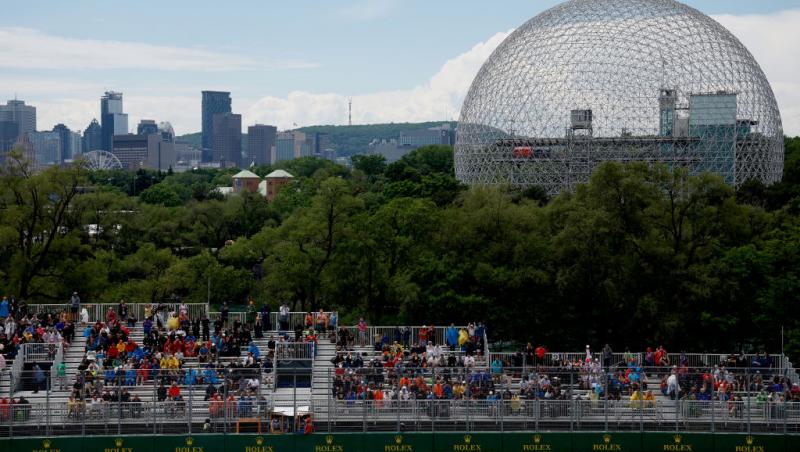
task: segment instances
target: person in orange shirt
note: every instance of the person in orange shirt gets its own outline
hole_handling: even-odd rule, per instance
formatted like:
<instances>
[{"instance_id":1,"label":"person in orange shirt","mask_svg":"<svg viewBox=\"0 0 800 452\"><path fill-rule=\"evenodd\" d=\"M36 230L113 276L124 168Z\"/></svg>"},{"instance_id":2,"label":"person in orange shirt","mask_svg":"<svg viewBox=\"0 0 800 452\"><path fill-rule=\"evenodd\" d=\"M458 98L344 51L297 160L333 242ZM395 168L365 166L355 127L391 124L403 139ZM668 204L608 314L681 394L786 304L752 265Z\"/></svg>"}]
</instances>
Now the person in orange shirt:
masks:
<instances>
[{"instance_id":1,"label":"person in orange shirt","mask_svg":"<svg viewBox=\"0 0 800 452\"><path fill-rule=\"evenodd\" d=\"M377 408L382 408L383 406L384 395L382 390L376 388L373 392L373 398L375 402Z\"/></svg>"},{"instance_id":2,"label":"person in orange shirt","mask_svg":"<svg viewBox=\"0 0 800 452\"><path fill-rule=\"evenodd\" d=\"M407 376L403 376L399 381L399 386L400 388L405 387L407 387L411 385L411 381Z\"/></svg>"},{"instance_id":3,"label":"person in orange shirt","mask_svg":"<svg viewBox=\"0 0 800 452\"><path fill-rule=\"evenodd\" d=\"M442 399L443 397L443 389L441 384L438 380L434 385L433 391L436 398L438 399Z\"/></svg>"}]
</instances>

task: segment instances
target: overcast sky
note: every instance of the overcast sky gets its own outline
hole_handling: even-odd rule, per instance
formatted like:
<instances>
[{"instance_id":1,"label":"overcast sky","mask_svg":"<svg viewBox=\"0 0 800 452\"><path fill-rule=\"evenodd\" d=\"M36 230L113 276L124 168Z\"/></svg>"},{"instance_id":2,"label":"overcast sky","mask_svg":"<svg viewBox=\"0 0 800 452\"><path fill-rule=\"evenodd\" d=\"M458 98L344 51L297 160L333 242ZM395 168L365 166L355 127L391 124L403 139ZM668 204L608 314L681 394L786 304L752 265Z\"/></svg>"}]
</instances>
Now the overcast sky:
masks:
<instances>
[{"instance_id":1,"label":"overcast sky","mask_svg":"<svg viewBox=\"0 0 800 452\"><path fill-rule=\"evenodd\" d=\"M0 8L0 100L18 97L37 107L40 131L62 122L74 129L82 129L99 114L99 98L106 89L122 91L131 129L143 118L172 122L178 134L200 131L200 90L232 90L234 112L242 113L245 126L261 121L287 128L297 125L344 124L347 120L347 98L353 98L353 123L400 122L457 118L461 102L478 68L510 30L555 4L557 0L467 0L237 1L233 2L140 0L136 2L77 1L61 2L30 0ZM800 136L800 0L691 0L686 2L722 22L750 49L766 73L778 99L786 133Z\"/></svg>"}]
</instances>

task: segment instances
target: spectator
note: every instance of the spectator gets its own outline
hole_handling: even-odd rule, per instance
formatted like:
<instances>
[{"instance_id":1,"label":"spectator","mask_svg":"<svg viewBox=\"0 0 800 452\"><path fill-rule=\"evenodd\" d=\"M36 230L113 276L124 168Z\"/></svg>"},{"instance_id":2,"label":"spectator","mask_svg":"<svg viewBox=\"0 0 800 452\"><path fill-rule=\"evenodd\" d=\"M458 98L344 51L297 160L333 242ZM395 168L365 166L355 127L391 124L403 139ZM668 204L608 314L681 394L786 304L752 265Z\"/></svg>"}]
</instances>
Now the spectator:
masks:
<instances>
[{"instance_id":1,"label":"spectator","mask_svg":"<svg viewBox=\"0 0 800 452\"><path fill-rule=\"evenodd\" d=\"M15 402L13 402L13 398L11 404L14 410L17 414L17 418L22 421L26 421L29 419L31 408L29 401L22 396Z\"/></svg>"},{"instance_id":2,"label":"spectator","mask_svg":"<svg viewBox=\"0 0 800 452\"><path fill-rule=\"evenodd\" d=\"M609 344L606 343L602 351L603 365L607 372L611 367L613 356L613 352Z\"/></svg>"},{"instance_id":3,"label":"spectator","mask_svg":"<svg viewBox=\"0 0 800 452\"><path fill-rule=\"evenodd\" d=\"M0 301L0 320L5 320L9 315L9 302L6 296L3 296L2 301Z\"/></svg>"},{"instance_id":4,"label":"spectator","mask_svg":"<svg viewBox=\"0 0 800 452\"><path fill-rule=\"evenodd\" d=\"M79 296L77 291L74 291L70 299L71 316L70 320L74 321L78 319L78 313L80 308L80 304L81 300Z\"/></svg>"},{"instance_id":5,"label":"spectator","mask_svg":"<svg viewBox=\"0 0 800 452\"><path fill-rule=\"evenodd\" d=\"M362 347L366 345L367 333L367 324L362 316L359 320L357 327L359 339L359 342Z\"/></svg>"},{"instance_id":6,"label":"spectator","mask_svg":"<svg viewBox=\"0 0 800 452\"><path fill-rule=\"evenodd\" d=\"M246 316L246 323L251 329L254 328L256 322L257 312L252 296L248 296L248 302Z\"/></svg>"},{"instance_id":7,"label":"spectator","mask_svg":"<svg viewBox=\"0 0 800 452\"><path fill-rule=\"evenodd\" d=\"M285 331L289 329L289 315L290 311L289 307L286 302L281 304L279 311L279 322L281 331Z\"/></svg>"},{"instance_id":8,"label":"spectator","mask_svg":"<svg viewBox=\"0 0 800 452\"><path fill-rule=\"evenodd\" d=\"M45 373L41 368L38 363L33 366L33 373L34 393L38 393L39 389L46 389L46 377Z\"/></svg>"},{"instance_id":9,"label":"spectator","mask_svg":"<svg viewBox=\"0 0 800 452\"><path fill-rule=\"evenodd\" d=\"M446 332L446 343L449 347L450 351L455 351L455 349L458 345L458 331L455 327L453 323L451 323Z\"/></svg>"},{"instance_id":10,"label":"spectator","mask_svg":"<svg viewBox=\"0 0 800 452\"><path fill-rule=\"evenodd\" d=\"M66 363L62 360L56 367L56 377L60 390L63 390L66 384Z\"/></svg>"}]
</instances>

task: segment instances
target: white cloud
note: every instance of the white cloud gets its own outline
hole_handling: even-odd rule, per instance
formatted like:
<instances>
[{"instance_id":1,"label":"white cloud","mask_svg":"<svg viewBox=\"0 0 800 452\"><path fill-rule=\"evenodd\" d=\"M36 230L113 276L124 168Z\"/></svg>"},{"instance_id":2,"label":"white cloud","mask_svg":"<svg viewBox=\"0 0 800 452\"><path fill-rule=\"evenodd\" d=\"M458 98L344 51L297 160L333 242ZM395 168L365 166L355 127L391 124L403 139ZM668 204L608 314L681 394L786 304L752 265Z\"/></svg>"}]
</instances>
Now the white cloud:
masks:
<instances>
[{"instance_id":1,"label":"white cloud","mask_svg":"<svg viewBox=\"0 0 800 452\"><path fill-rule=\"evenodd\" d=\"M754 56L769 80L776 97L783 121L784 133L791 136L800 135L800 64L800 51L797 43L800 43L800 9L792 9L771 14L757 15L718 15L713 17L734 34Z\"/></svg>"},{"instance_id":2,"label":"white cloud","mask_svg":"<svg viewBox=\"0 0 800 452\"><path fill-rule=\"evenodd\" d=\"M248 57L211 51L205 49L158 45L144 43L88 39L79 39L50 35L33 29L8 27L0 27L0 67L14 69L87 69L91 70L122 69L169 70L182 71L230 71L257 68L286 68L290 69L316 67L312 64L293 60L272 63L257 61Z\"/></svg>"},{"instance_id":3,"label":"white cloud","mask_svg":"<svg viewBox=\"0 0 800 452\"><path fill-rule=\"evenodd\" d=\"M387 91L353 96L353 123L410 122L457 118L458 112L471 83L478 70L491 53L512 31L498 33L487 40L474 46L466 52L446 62L439 71L423 84L408 90ZM268 96L254 102L244 113L244 120L249 124L257 122L276 125L280 128L291 128L295 123L299 125L326 124L347 124L348 97L340 94L315 94L296 90L284 98Z\"/></svg>"},{"instance_id":4,"label":"white cloud","mask_svg":"<svg viewBox=\"0 0 800 452\"><path fill-rule=\"evenodd\" d=\"M509 31L499 33L444 63L438 72L414 88L353 95L353 122L358 124L388 122L410 122L457 118L462 102L477 71L491 53L508 35ZM789 135L800 135L800 77L800 53L795 46L800 40L800 10L790 10L774 14L739 16L715 16L719 21L736 35L753 54L765 72L773 88L781 111L785 133ZM99 111L99 96L105 88L80 81L39 79L0 75L0 87L12 87L25 95L25 100L38 107L40 129L45 129L62 121L70 127L83 129ZM245 99L234 96L234 111L243 113L243 127L259 122L273 124L283 129L292 128L295 123L299 125L332 124L346 124L348 95L340 93L317 93L294 91L285 96ZM169 90L153 81L153 87L143 86L132 92L125 91L125 109L130 115L129 123L132 129L141 118L169 120L179 134L200 131L200 90L208 87L190 84ZM161 93L165 92L181 93L174 96L143 96L138 93ZM4 64L3 49L5 45L0 37L0 67Z\"/></svg>"}]
</instances>

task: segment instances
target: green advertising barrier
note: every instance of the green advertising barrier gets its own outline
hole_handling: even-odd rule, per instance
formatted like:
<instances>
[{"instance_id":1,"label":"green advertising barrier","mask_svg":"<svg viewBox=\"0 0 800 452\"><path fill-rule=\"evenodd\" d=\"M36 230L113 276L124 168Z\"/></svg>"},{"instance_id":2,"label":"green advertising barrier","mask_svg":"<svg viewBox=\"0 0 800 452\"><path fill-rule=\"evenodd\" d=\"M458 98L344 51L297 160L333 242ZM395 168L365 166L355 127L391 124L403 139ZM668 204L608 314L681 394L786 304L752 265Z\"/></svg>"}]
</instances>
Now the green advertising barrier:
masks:
<instances>
[{"instance_id":1,"label":"green advertising barrier","mask_svg":"<svg viewBox=\"0 0 800 452\"><path fill-rule=\"evenodd\" d=\"M642 435L642 452L701 452L714 450L714 435L710 434L680 433L647 433Z\"/></svg>"},{"instance_id":2,"label":"green advertising barrier","mask_svg":"<svg viewBox=\"0 0 800 452\"><path fill-rule=\"evenodd\" d=\"M433 435L429 434L409 433L397 433L395 434L375 434L365 435L363 450L369 450L377 452L420 452L433 450Z\"/></svg>"},{"instance_id":3,"label":"green advertising barrier","mask_svg":"<svg viewBox=\"0 0 800 452\"><path fill-rule=\"evenodd\" d=\"M11 441L7 441L8 447L4 449L0 442L0 451L6 450L11 451L13 450L19 452L25 451L48 452L83 452L83 442L82 438L76 438L54 437L52 438L22 438Z\"/></svg>"},{"instance_id":4,"label":"green advertising barrier","mask_svg":"<svg viewBox=\"0 0 800 452\"><path fill-rule=\"evenodd\" d=\"M83 438L83 452L150 452L154 450L154 441L159 440L161 437L145 436L131 436L122 435L110 437L101 437L87 436Z\"/></svg>"},{"instance_id":5,"label":"green advertising barrier","mask_svg":"<svg viewBox=\"0 0 800 452\"><path fill-rule=\"evenodd\" d=\"M503 437L503 443L504 451L523 452L572 452L572 435L568 433L528 433L526 434L508 434Z\"/></svg>"},{"instance_id":6,"label":"green advertising barrier","mask_svg":"<svg viewBox=\"0 0 800 452\"><path fill-rule=\"evenodd\" d=\"M604 432L548 433L467 433L356 433L350 434L276 435L238 434L139 436L135 435L37 438L0 438L0 452L238 452L500 452L707 452L800 452L800 435L764 434L658 433Z\"/></svg>"},{"instance_id":7,"label":"green advertising barrier","mask_svg":"<svg viewBox=\"0 0 800 452\"><path fill-rule=\"evenodd\" d=\"M783 435L758 435L736 434L718 434L714 435L715 447L715 451L722 452L763 452L786 451L786 437Z\"/></svg>"},{"instance_id":8,"label":"green advertising barrier","mask_svg":"<svg viewBox=\"0 0 800 452\"><path fill-rule=\"evenodd\" d=\"M224 436L224 450L235 452L293 452L295 449L294 441L295 435L287 434L269 434L265 435L230 435ZM211 449L203 452L211 452L218 449ZM189 452L202 452L200 451L186 451Z\"/></svg>"},{"instance_id":9,"label":"green advertising barrier","mask_svg":"<svg viewBox=\"0 0 800 452\"><path fill-rule=\"evenodd\" d=\"M503 452L503 434L499 433L438 433L433 435L434 445L433 450L436 452Z\"/></svg>"},{"instance_id":10,"label":"green advertising barrier","mask_svg":"<svg viewBox=\"0 0 800 452\"><path fill-rule=\"evenodd\" d=\"M572 451L613 452L641 452L642 438L641 433L614 433L616 432L602 433L576 433L572 434Z\"/></svg>"}]
</instances>

